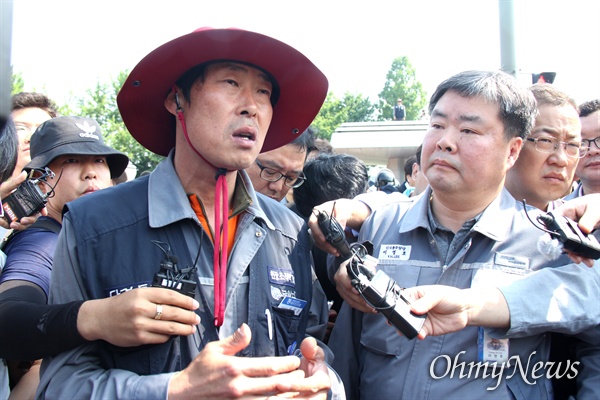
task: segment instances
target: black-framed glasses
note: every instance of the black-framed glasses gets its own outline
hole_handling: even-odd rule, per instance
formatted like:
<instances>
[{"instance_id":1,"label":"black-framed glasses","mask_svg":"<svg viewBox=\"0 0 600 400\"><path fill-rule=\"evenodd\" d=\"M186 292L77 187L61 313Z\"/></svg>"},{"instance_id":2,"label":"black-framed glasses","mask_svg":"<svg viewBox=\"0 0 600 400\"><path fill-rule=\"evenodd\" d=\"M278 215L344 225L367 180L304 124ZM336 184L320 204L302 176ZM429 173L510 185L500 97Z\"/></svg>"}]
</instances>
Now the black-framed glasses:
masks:
<instances>
[{"instance_id":1,"label":"black-framed glasses","mask_svg":"<svg viewBox=\"0 0 600 400\"><path fill-rule=\"evenodd\" d=\"M587 151L591 150L592 146L592 143L594 143L596 147L600 150L600 136L597 137L593 139L582 139L582 146L584 146L589 150Z\"/></svg>"},{"instance_id":2,"label":"black-framed glasses","mask_svg":"<svg viewBox=\"0 0 600 400\"><path fill-rule=\"evenodd\" d=\"M286 187L293 188L297 188L301 186L304 182L306 178L302 172L296 177L291 177L287 176L276 170L268 167L263 166L258 160L255 161L260 170L260 177L264 180L271 182L276 182L285 177L284 183Z\"/></svg>"},{"instance_id":3,"label":"black-framed glasses","mask_svg":"<svg viewBox=\"0 0 600 400\"><path fill-rule=\"evenodd\" d=\"M527 137L526 140L534 143L535 147L537 151L550 154L556 152L561 144L568 157L575 158L581 158L585 156L588 150L588 146L583 145L582 143L573 141L571 142L560 142L557 138L551 137L545 137L531 138Z\"/></svg>"}]
</instances>

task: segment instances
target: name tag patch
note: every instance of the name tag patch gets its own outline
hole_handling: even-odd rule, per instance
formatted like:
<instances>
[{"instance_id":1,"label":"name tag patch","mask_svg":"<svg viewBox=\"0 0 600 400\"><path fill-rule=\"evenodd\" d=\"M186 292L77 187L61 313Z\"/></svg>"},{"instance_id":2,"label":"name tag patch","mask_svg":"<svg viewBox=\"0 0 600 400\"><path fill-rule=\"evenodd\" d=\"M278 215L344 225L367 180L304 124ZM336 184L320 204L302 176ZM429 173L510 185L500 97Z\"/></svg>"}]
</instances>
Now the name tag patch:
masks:
<instances>
[{"instance_id":1,"label":"name tag patch","mask_svg":"<svg viewBox=\"0 0 600 400\"><path fill-rule=\"evenodd\" d=\"M529 269L529 260L527 257L519 256L508 255L506 254L496 253L494 259L494 263L497 265L513 268L525 270Z\"/></svg>"},{"instance_id":2,"label":"name tag patch","mask_svg":"<svg viewBox=\"0 0 600 400\"><path fill-rule=\"evenodd\" d=\"M403 245L393 244L385 245L385 244L380 247L380 250L378 258L381 260L410 260L411 246L409 245Z\"/></svg>"}]
</instances>

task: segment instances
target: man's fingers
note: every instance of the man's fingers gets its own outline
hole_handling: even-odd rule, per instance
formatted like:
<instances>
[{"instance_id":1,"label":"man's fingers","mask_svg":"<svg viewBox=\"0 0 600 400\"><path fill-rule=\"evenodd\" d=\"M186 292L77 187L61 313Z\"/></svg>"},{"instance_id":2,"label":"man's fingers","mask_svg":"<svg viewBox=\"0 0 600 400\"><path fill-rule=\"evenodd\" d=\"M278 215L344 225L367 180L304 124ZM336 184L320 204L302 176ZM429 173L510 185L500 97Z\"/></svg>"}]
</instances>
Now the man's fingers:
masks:
<instances>
[{"instance_id":1,"label":"man's fingers","mask_svg":"<svg viewBox=\"0 0 600 400\"><path fill-rule=\"evenodd\" d=\"M587 267L591 267L590 268L594 266L594 260L587 258L581 256L567 251L567 254L572 261L577 264L584 263Z\"/></svg>"},{"instance_id":2,"label":"man's fingers","mask_svg":"<svg viewBox=\"0 0 600 400\"><path fill-rule=\"evenodd\" d=\"M200 323L200 318L194 311L175 306L171 306L166 304L155 304L151 312L148 313L148 317L154 320L159 320L165 322L171 321L179 324L190 325L196 325ZM166 327L161 330L162 331L167 332ZM158 311L160 311L160 317L157 317ZM193 331L188 333L193 333Z\"/></svg>"},{"instance_id":3,"label":"man's fingers","mask_svg":"<svg viewBox=\"0 0 600 400\"><path fill-rule=\"evenodd\" d=\"M223 354L232 356L236 354L248 346L250 342L251 338L251 331L247 324L243 323L232 335L224 339L217 342L213 342L221 348Z\"/></svg>"},{"instance_id":4,"label":"man's fingers","mask_svg":"<svg viewBox=\"0 0 600 400\"><path fill-rule=\"evenodd\" d=\"M258 398L265 399L264 395L268 393L278 397L283 392L291 392L291 382L298 382L305 378L302 370L292 370L292 371L284 373L278 375L266 373L253 375L245 374L252 377L243 377L243 382L240 386L244 386L244 392L250 395L254 394L259 396Z\"/></svg>"},{"instance_id":5,"label":"man's fingers","mask_svg":"<svg viewBox=\"0 0 600 400\"><path fill-rule=\"evenodd\" d=\"M596 226L600 226L600 222L598 220L598 215L594 215L594 214L590 212L588 213L584 213L579 220L578 223L579 228L581 229L583 233L588 234L595 229Z\"/></svg>"},{"instance_id":6,"label":"man's fingers","mask_svg":"<svg viewBox=\"0 0 600 400\"><path fill-rule=\"evenodd\" d=\"M319 348L315 339L311 337L307 337L301 342L300 349L302 353L303 357L307 358L309 360L320 362L324 362L324 355L323 351Z\"/></svg>"},{"instance_id":7,"label":"man's fingers","mask_svg":"<svg viewBox=\"0 0 600 400\"><path fill-rule=\"evenodd\" d=\"M180 293L174 290L163 288L149 287L151 288L144 288L140 294L143 294L147 300L153 303L158 304L168 305L181 308L187 310L195 310L199 307L199 303L194 299L186 295Z\"/></svg>"},{"instance_id":8,"label":"man's fingers","mask_svg":"<svg viewBox=\"0 0 600 400\"><path fill-rule=\"evenodd\" d=\"M420 315L424 314L430 310L441 301L442 297L441 295L438 296L435 291L431 291L425 296L420 290L428 287L426 285L421 287L415 287L403 290L403 294L411 299L411 311L415 312L415 313Z\"/></svg>"}]
</instances>

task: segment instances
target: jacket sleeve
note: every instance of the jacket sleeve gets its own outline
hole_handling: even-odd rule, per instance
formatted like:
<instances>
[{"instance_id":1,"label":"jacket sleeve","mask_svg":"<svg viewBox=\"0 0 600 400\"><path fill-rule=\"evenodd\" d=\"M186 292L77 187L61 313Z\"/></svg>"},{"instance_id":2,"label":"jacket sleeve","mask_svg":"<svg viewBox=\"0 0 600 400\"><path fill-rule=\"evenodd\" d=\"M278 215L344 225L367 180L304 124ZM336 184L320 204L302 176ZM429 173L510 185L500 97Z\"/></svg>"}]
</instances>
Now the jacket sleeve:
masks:
<instances>
[{"instance_id":1,"label":"jacket sleeve","mask_svg":"<svg viewBox=\"0 0 600 400\"><path fill-rule=\"evenodd\" d=\"M132 372L120 369L104 369L99 363L97 344L93 343L60 354L55 357L44 359L40 373L40 383L35 398L60 399L106 398L121 399L166 399L169 382L174 373L144 376L138 375Z\"/></svg>"},{"instance_id":2,"label":"jacket sleeve","mask_svg":"<svg viewBox=\"0 0 600 400\"><path fill-rule=\"evenodd\" d=\"M330 337L328 344L330 348L335 356L332 367L338 374L343 384L348 399L360 399L359 386L359 353L361 346L360 342L362 319L363 313L351 308L348 304L344 302L341 308Z\"/></svg>"},{"instance_id":3,"label":"jacket sleeve","mask_svg":"<svg viewBox=\"0 0 600 400\"><path fill-rule=\"evenodd\" d=\"M309 319L307 325L306 333L311 336L320 341L323 341L325 336L328 320L328 309L327 298L314 272L312 272L312 287L313 293L309 313Z\"/></svg>"},{"instance_id":4,"label":"jacket sleeve","mask_svg":"<svg viewBox=\"0 0 600 400\"><path fill-rule=\"evenodd\" d=\"M569 334L576 334L600 324L600 302L589 299L597 299L600 292L600 261L596 260L592 268L572 263L564 266L553 268L544 268L508 285L499 287L507 302L510 313L510 327L508 331L504 329L493 329L489 332L495 336L521 337L530 336L550 331Z\"/></svg>"},{"instance_id":5,"label":"jacket sleeve","mask_svg":"<svg viewBox=\"0 0 600 400\"><path fill-rule=\"evenodd\" d=\"M577 382L578 389L577 394L577 399L595 399L600 398L600 325L599 325L576 336L576 342L574 346L575 358L581 363L578 369Z\"/></svg>"},{"instance_id":6,"label":"jacket sleeve","mask_svg":"<svg viewBox=\"0 0 600 400\"><path fill-rule=\"evenodd\" d=\"M37 398L93 398L166 399L170 379L175 373L147 376L140 376L129 371L103 368L99 355L98 343L90 343L62 353L54 357L44 359L40 373L40 381L36 395ZM79 300L88 300L80 273L79 266L75 250L75 237L67 216L63 221L63 228L59 238L54 259L54 266L51 283L50 296L50 304L56 304Z\"/></svg>"},{"instance_id":7,"label":"jacket sleeve","mask_svg":"<svg viewBox=\"0 0 600 400\"><path fill-rule=\"evenodd\" d=\"M0 285L0 321L4 321L0 326L0 356L6 359L21 360L34 360L49 355L53 355L87 342L79 333L77 327L77 314L83 301L77 301L58 305L46 305L46 297L44 292L35 284L23 281L9 281Z\"/></svg>"}]
</instances>

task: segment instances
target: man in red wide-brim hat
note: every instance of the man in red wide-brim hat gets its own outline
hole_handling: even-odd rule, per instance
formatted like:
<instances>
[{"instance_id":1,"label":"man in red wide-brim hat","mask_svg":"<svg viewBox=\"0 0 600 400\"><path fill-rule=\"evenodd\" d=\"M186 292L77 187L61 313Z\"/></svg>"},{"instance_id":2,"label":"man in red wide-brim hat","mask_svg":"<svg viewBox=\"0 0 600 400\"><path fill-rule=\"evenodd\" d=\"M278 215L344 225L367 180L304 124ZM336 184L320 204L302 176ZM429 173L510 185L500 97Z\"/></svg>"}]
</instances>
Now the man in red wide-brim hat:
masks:
<instances>
[{"instance_id":1,"label":"man in red wide-brim hat","mask_svg":"<svg viewBox=\"0 0 600 400\"><path fill-rule=\"evenodd\" d=\"M46 360L37 395L55 398L220 398L277 395L324 398L329 394L343 394L326 363L324 351L308 333L321 339L327 323L326 299L312 272L311 242L301 220L282 205L256 193L245 171L261 152L284 146L305 131L317 114L327 94L327 78L299 51L273 38L245 30L202 28L162 45L143 58L132 71L116 99L127 130L148 150L168 157L149 175L117 186L90 201L77 201L67 205L55 260L50 300L57 303L106 297L147 286L158 286L175 295L174 290L196 298L200 322L189 336L168 336L168 327L177 327L190 311L168 302L139 304L147 309L148 323L159 321L163 334L160 344L123 349L100 341Z\"/></svg>"}]
</instances>

